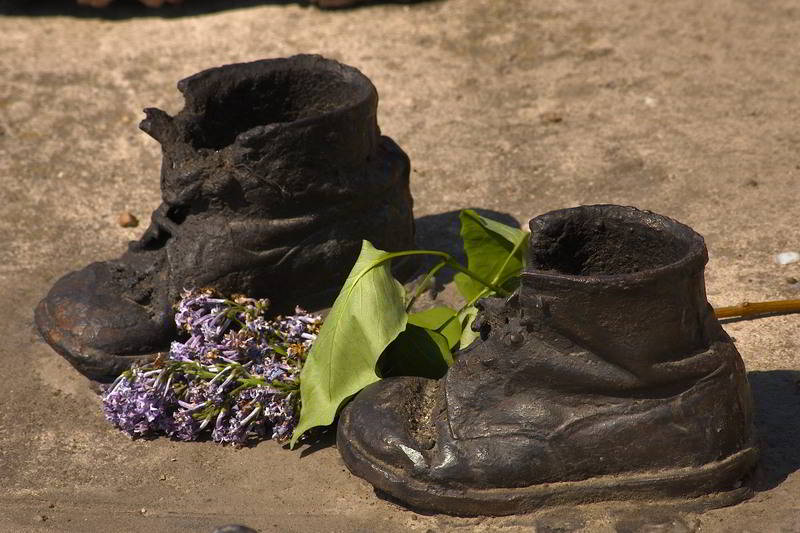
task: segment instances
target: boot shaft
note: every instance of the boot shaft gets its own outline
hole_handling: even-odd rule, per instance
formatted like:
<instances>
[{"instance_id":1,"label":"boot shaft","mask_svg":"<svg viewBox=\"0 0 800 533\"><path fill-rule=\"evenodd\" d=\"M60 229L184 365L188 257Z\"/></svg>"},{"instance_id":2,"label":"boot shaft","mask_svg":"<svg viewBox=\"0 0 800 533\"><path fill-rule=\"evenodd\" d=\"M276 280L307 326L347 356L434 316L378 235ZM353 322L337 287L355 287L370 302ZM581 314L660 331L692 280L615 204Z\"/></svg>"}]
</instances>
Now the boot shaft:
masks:
<instances>
[{"instance_id":1,"label":"boot shaft","mask_svg":"<svg viewBox=\"0 0 800 533\"><path fill-rule=\"evenodd\" d=\"M386 250L395 251L414 247L413 204L409 188L410 163L405 153L390 138L381 136L377 124L377 91L368 78L355 69L318 56L302 55L288 58L229 65L200 72L177 83L186 105L174 118L157 109L147 109L141 128L161 143L163 155L161 185L164 202L154 213L152 223L141 240L131 244L132 254L144 249L166 248L172 298L183 287L212 286L223 292L244 292L249 295L316 306L319 293L327 303L343 283L365 239Z\"/></svg>"},{"instance_id":2,"label":"boot shaft","mask_svg":"<svg viewBox=\"0 0 800 533\"><path fill-rule=\"evenodd\" d=\"M522 276L521 302L528 313L540 317L551 327L589 350L645 379L654 364L679 359L708 347L712 341L725 338L706 299L703 270L708 257L703 238L690 228L666 217L629 207L598 205L555 211L532 219L528 265Z\"/></svg>"},{"instance_id":3,"label":"boot shaft","mask_svg":"<svg viewBox=\"0 0 800 533\"><path fill-rule=\"evenodd\" d=\"M386 184L373 182L365 169L376 156L381 141L377 122L377 91L368 78L355 69L318 56L301 55L288 58L229 65L203 71L178 82L178 88L185 97L185 107L174 118L159 109L148 109L140 127L162 144L163 159L161 180L164 202L170 205L192 206L199 210L217 207L236 212L290 215L324 203L346 202L355 195L386 188Z\"/></svg>"}]
</instances>

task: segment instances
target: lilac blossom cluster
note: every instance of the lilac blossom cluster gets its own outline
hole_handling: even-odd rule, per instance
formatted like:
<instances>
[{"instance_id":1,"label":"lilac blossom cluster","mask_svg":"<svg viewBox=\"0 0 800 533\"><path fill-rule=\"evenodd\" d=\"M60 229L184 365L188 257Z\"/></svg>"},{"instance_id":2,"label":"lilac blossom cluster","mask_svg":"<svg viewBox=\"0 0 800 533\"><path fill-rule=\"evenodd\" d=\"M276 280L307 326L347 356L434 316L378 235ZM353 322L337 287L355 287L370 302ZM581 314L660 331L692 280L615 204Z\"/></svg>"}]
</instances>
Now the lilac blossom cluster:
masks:
<instances>
[{"instance_id":1,"label":"lilac blossom cluster","mask_svg":"<svg viewBox=\"0 0 800 533\"><path fill-rule=\"evenodd\" d=\"M299 417L299 374L323 320L298 308L293 315L269 320L265 317L270 302L239 296L228 299L208 289L184 292L176 310L175 323L183 339L172 343L169 353L158 357L154 362L134 367L120 375L103 393L104 414L110 422L133 438L164 434L179 440L191 441L208 432L214 441L242 445L250 438L273 438L282 442L290 437Z\"/></svg>"}]
</instances>

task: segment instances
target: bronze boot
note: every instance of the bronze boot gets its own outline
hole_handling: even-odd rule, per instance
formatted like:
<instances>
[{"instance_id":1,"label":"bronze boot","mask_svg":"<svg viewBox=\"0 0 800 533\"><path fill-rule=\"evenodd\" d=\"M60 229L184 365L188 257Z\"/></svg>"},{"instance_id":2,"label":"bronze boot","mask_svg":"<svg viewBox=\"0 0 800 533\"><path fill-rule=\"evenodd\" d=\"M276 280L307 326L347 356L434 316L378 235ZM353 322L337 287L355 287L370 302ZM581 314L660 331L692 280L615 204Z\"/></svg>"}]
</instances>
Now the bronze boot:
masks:
<instances>
[{"instance_id":1,"label":"bronze boot","mask_svg":"<svg viewBox=\"0 0 800 533\"><path fill-rule=\"evenodd\" d=\"M482 337L460 353L444 378L438 381L407 377L391 378L366 387L341 413L337 445L349 469L388 494L415 508L460 515L523 513L546 506L610 500L643 500L686 504L689 508L723 506L742 500L751 493L745 482L757 458L751 426L752 401L743 363L732 342L719 325L706 299L703 273L708 254L702 236L670 218L628 207L597 205L554 211L531 220L530 254L519 291L507 300L485 299L474 325Z\"/></svg>"},{"instance_id":2,"label":"bronze boot","mask_svg":"<svg viewBox=\"0 0 800 533\"><path fill-rule=\"evenodd\" d=\"M163 154L161 181L163 204L153 212L151 225L120 259L92 264L59 280L36 308L35 321L45 340L83 374L100 381L113 378L133 362L167 347L173 334L172 309L184 288L213 287L223 292L270 298L276 311L299 305L314 308L332 301L356 260L363 238L384 250L403 250L415 246L408 157L390 138L381 136L376 119L378 96L374 85L356 69L316 56L302 56L229 65L201 72L177 83L186 105L174 118L157 109L147 109L141 128L161 143Z\"/></svg>"}]
</instances>

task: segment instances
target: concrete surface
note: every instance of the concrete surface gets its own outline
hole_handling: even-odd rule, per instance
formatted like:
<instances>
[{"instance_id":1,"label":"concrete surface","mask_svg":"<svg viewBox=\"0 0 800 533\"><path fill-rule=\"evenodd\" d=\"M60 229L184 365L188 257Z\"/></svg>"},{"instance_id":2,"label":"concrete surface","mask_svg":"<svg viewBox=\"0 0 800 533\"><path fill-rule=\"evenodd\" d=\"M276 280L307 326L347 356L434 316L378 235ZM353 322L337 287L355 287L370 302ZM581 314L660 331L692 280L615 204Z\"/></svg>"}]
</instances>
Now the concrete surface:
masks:
<instances>
[{"instance_id":1,"label":"concrete surface","mask_svg":"<svg viewBox=\"0 0 800 533\"><path fill-rule=\"evenodd\" d=\"M116 215L127 209L145 223L159 200L159 146L136 128L143 107L181 108L175 81L201 69L226 63L305 52L318 52L360 68L379 87L381 128L410 153L421 245L442 247L454 229L452 211L472 205L524 220L551 209L598 201L629 204L667 214L694 227L706 237L711 256L707 274L708 296L714 305L800 296L800 264L775 265L774 253L800 249L800 133L797 116L800 88L800 9L794 0L638 1L446 0L409 5L383 4L329 13L288 3L206 2L156 12L130 6L102 13L74 9L66 2L31 2L33 15L9 14L0 19L0 285L5 310L0 319L0 531L210 531L216 526L237 521L265 531L750 531L759 532L800 531L800 394L800 315L790 315L727 323L750 370L765 453L756 496L745 504L700 515L681 515L668 510L593 506L518 517L462 519L415 513L375 497L370 486L346 472L333 445L299 453L266 441L251 449L234 450L209 443L184 444L167 440L131 441L104 422L98 396L33 331L31 309L58 277L91 261L116 256L143 228L119 228Z\"/></svg>"}]
</instances>

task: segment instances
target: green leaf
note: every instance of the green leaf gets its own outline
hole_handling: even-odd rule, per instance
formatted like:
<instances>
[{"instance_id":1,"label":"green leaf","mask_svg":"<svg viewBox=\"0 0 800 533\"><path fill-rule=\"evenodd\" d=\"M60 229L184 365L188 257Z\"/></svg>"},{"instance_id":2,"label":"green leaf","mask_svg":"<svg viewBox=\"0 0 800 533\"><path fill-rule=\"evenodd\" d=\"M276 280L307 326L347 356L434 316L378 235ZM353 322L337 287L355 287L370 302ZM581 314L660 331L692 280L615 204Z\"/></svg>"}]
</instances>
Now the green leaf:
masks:
<instances>
[{"instance_id":1,"label":"green leaf","mask_svg":"<svg viewBox=\"0 0 800 533\"><path fill-rule=\"evenodd\" d=\"M376 362L386 348L406 327L408 317L404 307L405 292L402 285L390 273L390 254L375 248L365 239L359 256L320 331L300 375L300 391L302 404L299 422L293 433L291 443L292 448L301 435L310 428L331 424L342 405L363 388L379 379L376 373Z\"/></svg>"},{"instance_id":2,"label":"green leaf","mask_svg":"<svg viewBox=\"0 0 800 533\"><path fill-rule=\"evenodd\" d=\"M461 335L461 328L456 311L447 307L436 307L419 312L410 314L408 320L410 324L437 331L445 324L447 325L439 332L447 339L448 347L452 350L459 342Z\"/></svg>"},{"instance_id":3,"label":"green leaf","mask_svg":"<svg viewBox=\"0 0 800 533\"><path fill-rule=\"evenodd\" d=\"M459 319L462 329L460 340L460 349L467 348L475 340L480 337L480 333L472 331L471 326L477 316L478 310L475 306L469 306L461 311L459 314Z\"/></svg>"},{"instance_id":4,"label":"green leaf","mask_svg":"<svg viewBox=\"0 0 800 533\"><path fill-rule=\"evenodd\" d=\"M379 360L378 365L378 370L382 378L396 376L417 376L437 379L442 378L453 361L447 339L435 331L409 323L407 327L388 347Z\"/></svg>"},{"instance_id":5,"label":"green leaf","mask_svg":"<svg viewBox=\"0 0 800 533\"><path fill-rule=\"evenodd\" d=\"M514 289L519 280L514 274L521 271L524 265L528 233L516 228L482 217L472 210L463 210L460 215L461 225L461 233L468 262L468 269L496 284L510 277L504 288ZM473 301L486 287L463 273L457 273L454 279L459 290L467 301Z\"/></svg>"}]
</instances>

